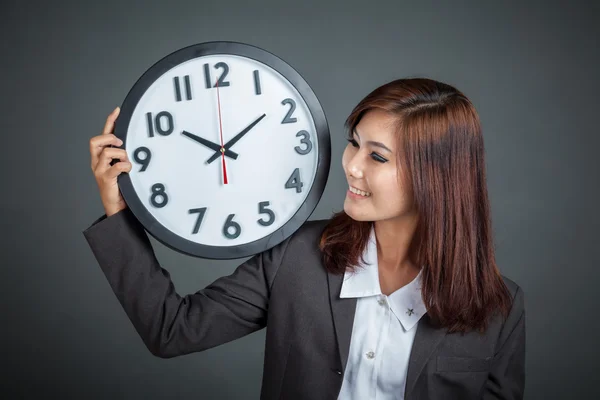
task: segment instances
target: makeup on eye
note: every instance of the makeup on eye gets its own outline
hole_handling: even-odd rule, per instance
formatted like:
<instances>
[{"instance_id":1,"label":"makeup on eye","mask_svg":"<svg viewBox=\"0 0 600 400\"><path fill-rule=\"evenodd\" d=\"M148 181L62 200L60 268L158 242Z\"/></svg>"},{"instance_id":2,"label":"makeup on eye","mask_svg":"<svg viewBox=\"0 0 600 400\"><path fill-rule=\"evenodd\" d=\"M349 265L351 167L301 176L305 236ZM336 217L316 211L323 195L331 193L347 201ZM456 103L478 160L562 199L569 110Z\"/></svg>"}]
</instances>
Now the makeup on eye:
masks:
<instances>
[{"instance_id":1,"label":"makeup on eye","mask_svg":"<svg viewBox=\"0 0 600 400\"><path fill-rule=\"evenodd\" d=\"M371 152L370 155L372 159L378 162L383 163L387 162L388 160L375 152ZM347 138L347 140L351 143L353 147L358 148L359 146L358 142L353 138Z\"/></svg>"}]
</instances>

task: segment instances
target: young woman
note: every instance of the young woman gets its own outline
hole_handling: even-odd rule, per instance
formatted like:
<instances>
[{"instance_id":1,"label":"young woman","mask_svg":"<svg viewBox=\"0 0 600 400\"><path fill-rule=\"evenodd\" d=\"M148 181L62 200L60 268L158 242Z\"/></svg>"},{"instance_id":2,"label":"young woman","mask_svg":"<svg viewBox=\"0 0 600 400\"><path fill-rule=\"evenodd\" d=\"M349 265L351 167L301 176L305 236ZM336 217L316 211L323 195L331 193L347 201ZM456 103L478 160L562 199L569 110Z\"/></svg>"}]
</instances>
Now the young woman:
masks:
<instances>
[{"instance_id":1,"label":"young woman","mask_svg":"<svg viewBox=\"0 0 600 400\"><path fill-rule=\"evenodd\" d=\"M105 213L83 232L114 292L151 353L164 358L205 350L267 327L261 399L522 399L524 390L525 319L523 291L515 282L501 275L495 261L485 169L483 137L477 113L471 102L456 88L430 79L398 79L375 89L356 106L346 121L349 142L341 159L349 187L342 211L325 220L307 221L295 234L276 246L249 259L228 276L222 277L198 292L181 297L175 290L168 272L159 265L145 231L127 207L118 191L117 176L133 167L124 150L107 146L121 144L112 132L119 109L109 115L103 133L90 139L91 165L98 184ZM110 167L113 158L122 160Z\"/></svg>"}]
</instances>

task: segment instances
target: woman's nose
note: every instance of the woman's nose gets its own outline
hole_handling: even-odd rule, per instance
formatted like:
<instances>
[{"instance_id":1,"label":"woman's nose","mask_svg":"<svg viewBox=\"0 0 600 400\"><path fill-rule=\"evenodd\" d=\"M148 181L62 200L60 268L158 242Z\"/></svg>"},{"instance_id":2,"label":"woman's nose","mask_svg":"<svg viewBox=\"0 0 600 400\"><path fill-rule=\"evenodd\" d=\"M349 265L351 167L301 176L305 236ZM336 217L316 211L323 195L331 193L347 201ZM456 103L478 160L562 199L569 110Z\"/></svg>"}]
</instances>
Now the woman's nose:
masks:
<instances>
[{"instance_id":1,"label":"woman's nose","mask_svg":"<svg viewBox=\"0 0 600 400\"><path fill-rule=\"evenodd\" d=\"M363 168L358 155L357 153L349 162L348 167L348 171L350 175L358 179L363 178Z\"/></svg>"}]
</instances>

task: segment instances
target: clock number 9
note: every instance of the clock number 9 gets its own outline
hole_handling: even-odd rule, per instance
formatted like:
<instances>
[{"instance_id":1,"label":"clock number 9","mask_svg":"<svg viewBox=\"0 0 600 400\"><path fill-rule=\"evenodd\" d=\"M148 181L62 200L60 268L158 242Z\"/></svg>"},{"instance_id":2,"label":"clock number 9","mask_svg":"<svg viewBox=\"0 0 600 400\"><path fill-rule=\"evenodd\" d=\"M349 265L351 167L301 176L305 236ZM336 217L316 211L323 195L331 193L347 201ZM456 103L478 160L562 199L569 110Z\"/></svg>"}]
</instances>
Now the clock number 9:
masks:
<instances>
[{"instance_id":1,"label":"clock number 9","mask_svg":"<svg viewBox=\"0 0 600 400\"><path fill-rule=\"evenodd\" d=\"M151 202L154 207L161 208L165 206L168 202L168 197L165 191L165 187L162 183L157 183L153 185L151 189L152 193L151 198ZM162 200L161 201L160 203L156 201L156 196L160 196Z\"/></svg>"},{"instance_id":2,"label":"clock number 9","mask_svg":"<svg viewBox=\"0 0 600 400\"><path fill-rule=\"evenodd\" d=\"M263 221L262 217L256 221L261 225L266 227L270 225L274 222L275 218L275 215L273 211L267 208L270 204L269 200L264 202L260 202L258 205L259 210L259 214L266 214L270 217L267 221Z\"/></svg>"},{"instance_id":3,"label":"clock number 9","mask_svg":"<svg viewBox=\"0 0 600 400\"><path fill-rule=\"evenodd\" d=\"M241 229L240 225L232 220L235 215L236 214L230 214L227 218L227 219L223 227L223 233L226 237L230 239L234 239L238 237L241 233ZM235 232L233 234L228 232L230 227L233 227Z\"/></svg>"},{"instance_id":4,"label":"clock number 9","mask_svg":"<svg viewBox=\"0 0 600 400\"><path fill-rule=\"evenodd\" d=\"M146 170L148 166L151 159L151 151L146 147L142 146L142 147L137 148L134 153L134 160L138 163L142 165L142 168L138 172L142 172ZM144 154L144 158L140 158L140 153Z\"/></svg>"},{"instance_id":5,"label":"clock number 9","mask_svg":"<svg viewBox=\"0 0 600 400\"><path fill-rule=\"evenodd\" d=\"M299 145L294 148L297 153L301 155L305 155L309 153L312 149L312 143L310 140L308 131L302 130L296 134L296 138L301 136L303 137L300 142L307 145L307 148L303 150Z\"/></svg>"}]
</instances>

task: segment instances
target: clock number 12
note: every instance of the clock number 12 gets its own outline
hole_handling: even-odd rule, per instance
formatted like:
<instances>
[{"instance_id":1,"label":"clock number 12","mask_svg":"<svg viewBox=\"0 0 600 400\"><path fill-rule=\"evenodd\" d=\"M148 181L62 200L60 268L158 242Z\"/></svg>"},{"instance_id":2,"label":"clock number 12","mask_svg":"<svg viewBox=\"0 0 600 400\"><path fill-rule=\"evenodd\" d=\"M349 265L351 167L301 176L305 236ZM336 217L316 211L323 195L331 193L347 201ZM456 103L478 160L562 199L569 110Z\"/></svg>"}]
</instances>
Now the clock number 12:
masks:
<instances>
[{"instance_id":1,"label":"clock number 12","mask_svg":"<svg viewBox=\"0 0 600 400\"><path fill-rule=\"evenodd\" d=\"M230 86L230 82L226 82L225 79L229 71L229 68L227 64L223 62L220 62L214 65L215 69L223 68L223 72L219 78L217 83L213 84L213 80L210 71L210 67L208 63L204 64L204 69L206 88L208 89L213 88L217 86L222 87Z\"/></svg>"}]
</instances>

